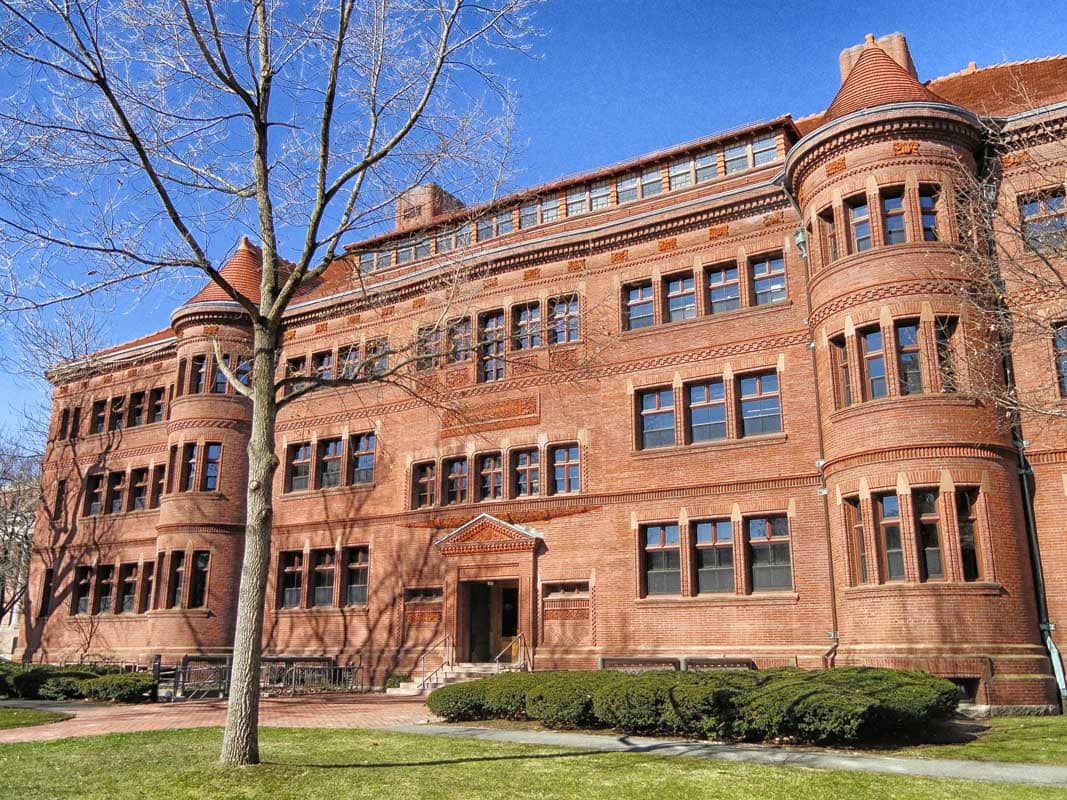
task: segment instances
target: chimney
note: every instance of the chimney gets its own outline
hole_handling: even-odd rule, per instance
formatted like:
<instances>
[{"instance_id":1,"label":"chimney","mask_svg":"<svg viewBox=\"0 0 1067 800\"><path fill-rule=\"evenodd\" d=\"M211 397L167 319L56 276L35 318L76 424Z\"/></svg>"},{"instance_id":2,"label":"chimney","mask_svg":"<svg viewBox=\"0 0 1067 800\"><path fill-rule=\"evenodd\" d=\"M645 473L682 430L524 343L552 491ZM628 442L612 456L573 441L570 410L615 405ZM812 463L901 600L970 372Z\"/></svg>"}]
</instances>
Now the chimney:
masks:
<instances>
[{"instance_id":1,"label":"chimney","mask_svg":"<svg viewBox=\"0 0 1067 800\"><path fill-rule=\"evenodd\" d=\"M414 187L402 193L397 199L395 205L395 231L402 231L425 227L437 217L464 208L463 203L436 184L431 183Z\"/></svg>"},{"instance_id":2,"label":"chimney","mask_svg":"<svg viewBox=\"0 0 1067 800\"><path fill-rule=\"evenodd\" d=\"M888 54L895 61L911 74L917 80L917 73L905 37L902 33L896 32L877 39L871 34L867 34L865 43L853 46L842 51L839 57L840 76L843 83L864 50L869 47L878 47Z\"/></svg>"}]
</instances>

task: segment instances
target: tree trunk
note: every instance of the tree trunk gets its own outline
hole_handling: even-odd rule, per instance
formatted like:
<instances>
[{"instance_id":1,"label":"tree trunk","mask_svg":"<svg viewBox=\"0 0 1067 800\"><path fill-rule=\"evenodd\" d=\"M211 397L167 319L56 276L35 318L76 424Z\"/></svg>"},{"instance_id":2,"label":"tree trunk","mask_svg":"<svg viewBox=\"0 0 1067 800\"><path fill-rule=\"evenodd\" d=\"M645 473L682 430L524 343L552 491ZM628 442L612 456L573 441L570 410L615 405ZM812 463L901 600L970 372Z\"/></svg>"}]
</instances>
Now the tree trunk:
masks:
<instances>
[{"instance_id":1,"label":"tree trunk","mask_svg":"<svg viewBox=\"0 0 1067 800\"><path fill-rule=\"evenodd\" d=\"M252 425L248 448L248 472L245 541L237 610L226 725L220 759L222 764L243 765L259 763L258 725L261 652L265 593L269 563L273 509L272 486L278 463L275 453L275 424L277 412L274 383L274 359L278 334L257 325L255 329L255 350L252 383Z\"/></svg>"}]
</instances>

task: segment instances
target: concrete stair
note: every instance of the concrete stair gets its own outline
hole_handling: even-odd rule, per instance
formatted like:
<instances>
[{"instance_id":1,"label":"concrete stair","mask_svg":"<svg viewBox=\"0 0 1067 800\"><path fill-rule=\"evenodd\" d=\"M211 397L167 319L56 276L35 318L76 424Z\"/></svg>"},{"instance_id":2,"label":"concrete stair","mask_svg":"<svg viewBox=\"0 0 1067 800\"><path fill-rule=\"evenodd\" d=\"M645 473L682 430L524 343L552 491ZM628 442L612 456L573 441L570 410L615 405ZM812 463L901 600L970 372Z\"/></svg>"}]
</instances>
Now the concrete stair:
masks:
<instances>
[{"instance_id":1,"label":"concrete stair","mask_svg":"<svg viewBox=\"0 0 1067 800\"><path fill-rule=\"evenodd\" d=\"M399 686L386 689L386 694L390 696L425 696L435 689L441 686L465 682L496 674L502 671L508 671L522 669L521 665L486 663L473 663L469 662L446 665L434 674L430 682L424 687L419 688L424 676L403 683Z\"/></svg>"}]
</instances>

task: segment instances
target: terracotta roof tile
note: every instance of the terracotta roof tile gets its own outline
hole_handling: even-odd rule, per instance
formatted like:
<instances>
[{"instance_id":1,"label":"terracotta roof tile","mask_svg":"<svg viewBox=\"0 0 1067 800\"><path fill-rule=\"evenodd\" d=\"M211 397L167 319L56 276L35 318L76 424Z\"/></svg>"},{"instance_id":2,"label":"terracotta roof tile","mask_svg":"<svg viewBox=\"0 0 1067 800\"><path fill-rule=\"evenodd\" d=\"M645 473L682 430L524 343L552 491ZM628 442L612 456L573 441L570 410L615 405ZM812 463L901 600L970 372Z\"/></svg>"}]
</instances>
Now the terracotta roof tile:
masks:
<instances>
[{"instance_id":1,"label":"terracotta roof tile","mask_svg":"<svg viewBox=\"0 0 1067 800\"><path fill-rule=\"evenodd\" d=\"M221 269L220 274L239 292L257 304L260 300L260 291L262 256L261 250L250 242L247 237L243 237L235 252ZM210 281L186 302L188 304L202 302L227 301L231 299L215 281Z\"/></svg>"},{"instance_id":2,"label":"terracotta roof tile","mask_svg":"<svg viewBox=\"0 0 1067 800\"><path fill-rule=\"evenodd\" d=\"M126 342L107 348L92 353L91 358L101 358L120 351L123 351L158 342L164 341L174 337L174 332L172 328L168 327L166 328Z\"/></svg>"},{"instance_id":3,"label":"terracotta roof tile","mask_svg":"<svg viewBox=\"0 0 1067 800\"><path fill-rule=\"evenodd\" d=\"M1005 116L1067 100L1067 54L1036 59L995 65L978 69L973 68L929 81L927 86L948 101L982 115Z\"/></svg>"},{"instance_id":4,"label":"terracotta roof tile","mask_svg":"<svg viewBox=\"0 0 1067 800\"><path fill-rule=\"evenodd\" d=\"M823 122L828 122L859 110L887 104L905 102L947 102L943 98L926 87L882 49L875 45L869 45L862 53L840 88L836 96L824 115Z\"/></svg>"}]
</instances>

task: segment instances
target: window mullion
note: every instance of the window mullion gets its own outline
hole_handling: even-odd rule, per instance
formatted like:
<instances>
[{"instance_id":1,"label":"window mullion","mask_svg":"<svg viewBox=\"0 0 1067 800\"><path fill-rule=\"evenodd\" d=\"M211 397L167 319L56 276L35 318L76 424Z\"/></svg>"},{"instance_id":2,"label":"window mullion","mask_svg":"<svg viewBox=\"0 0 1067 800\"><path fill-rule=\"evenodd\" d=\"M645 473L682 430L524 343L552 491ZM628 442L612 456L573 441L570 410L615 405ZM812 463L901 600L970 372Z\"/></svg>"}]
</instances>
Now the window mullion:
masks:
<instances>
[{"instance_id":1,"label":"window mullion","mask_svg":"<svg viewBox=\"0 0 1067 800\"><path fill-rule=\"evenodd\" d=\"M906 492L898 492L899 508L899 520L904 560L905 575L904 580L909 583L916 583L920 581L921 573L919 563L921 556L918 545L918 535L916 509L912 492L910 490Z\"/></svg>"},{"instance_id":2,"label":"window mullion","mask_svg":"<svg viewBox=\"0 0 1067 800\"><path fill-rule=\"evenodd\" d=\"M939 526L939 544L942 556L942 570L945 582L963 582L962 560L959 536L958 518L956 511L956 489L947 487L939 492L938 500Z\"/></svg>"},{"instance_id":3,"label":"window mullion","mask_svg":"<svg viewBox=\"0 0 1067 800\"><path fill-rule=\"evenodd\" d=\"M749 542L743 519L731 517L732 534L734 545L734 571L735 593L743 595L751 594L752 589L750 563Z\"/></svg>"}]
</instances>

